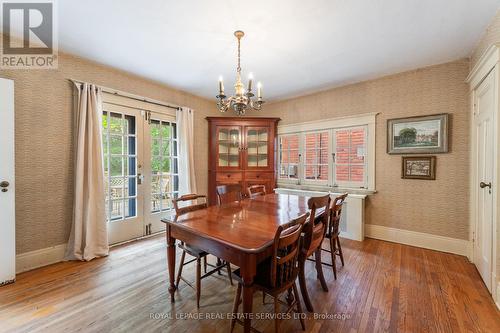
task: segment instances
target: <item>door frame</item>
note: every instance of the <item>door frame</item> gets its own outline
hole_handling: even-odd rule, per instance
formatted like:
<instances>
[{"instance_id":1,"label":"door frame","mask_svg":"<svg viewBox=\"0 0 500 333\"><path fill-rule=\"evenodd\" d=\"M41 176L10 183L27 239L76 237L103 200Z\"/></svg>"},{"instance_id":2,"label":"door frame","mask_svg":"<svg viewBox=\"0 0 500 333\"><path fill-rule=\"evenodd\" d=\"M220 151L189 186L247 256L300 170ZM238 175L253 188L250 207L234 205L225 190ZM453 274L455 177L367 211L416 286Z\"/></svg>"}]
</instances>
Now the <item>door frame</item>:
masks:
<instances>
[{"instance_id":1,"label":"door frame","mask_svg":"<svg viewBox=\"0 0 500 333\"><path fill-rule=\"evenodd\" d=\"M470 199L469 203L470 211L469 215L470 225L470 233L469 237L470 243L468 254L469 260L474 263L474 233L477 227L477 214L476 205L478 197L478 192L477 188L480 181L477 178L477 172L474 161L476 154L476 144L475 140L476 134L474 118L475 114L475 91L487 76L491 73L494 78L494 89L496 90L494 104L493 117L494 137L493 148L496 153L500 149L499 138L499 103L500 89L499 85L500 63L500 44L493 44L486 50L472 70L467 78L466 82L469 83L470 101L470 141L471 145L470 154ZM498 154L494 154L493 159L493 164L494 170L492 182L493 210L492 214L493 218L492 225L492 261L490 274L492 290L492 297L500 309L500 289L496 274L498 269L497 264L497 233L499 228L498 223L499 219L497 206L499 205L497 188L499 184L500 174L498 167Z\"/></svg>"}]
</instances>

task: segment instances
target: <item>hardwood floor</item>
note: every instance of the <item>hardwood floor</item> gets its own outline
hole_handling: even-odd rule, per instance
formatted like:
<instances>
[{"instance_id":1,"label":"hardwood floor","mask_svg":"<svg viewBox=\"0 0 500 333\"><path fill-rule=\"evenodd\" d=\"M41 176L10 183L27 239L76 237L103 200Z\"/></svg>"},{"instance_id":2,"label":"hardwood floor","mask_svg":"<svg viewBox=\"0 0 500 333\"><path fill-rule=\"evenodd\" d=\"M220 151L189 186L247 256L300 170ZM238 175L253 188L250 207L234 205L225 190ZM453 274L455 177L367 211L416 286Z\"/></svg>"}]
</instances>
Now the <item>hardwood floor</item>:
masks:
<instances>
[{"instance_id":1,"label":"hardwood floor","mask_svg":"<svg viewBox=\"0 0 500 333\"><path fill-rule=\"evenodd\" d=\"M215 275L202 281L201 309L197 310L194 291L182 283L176 295L176 303L172 306L168 292L165 238L159 236L114 248L109 257L88 262L63 262L18 275L17 282L0 288L0 332L192 332L229 332L229 320L225 317L231 310L235 287L231 287L225 275ZM362 243L341 239L347 266L338 268L338 280L334 281L332 270L325 266L325 276L330 289L328 293L322 291L311 262L309 262L307 281L312 301L318 316L331 318L314 320L314 314L307 314L306 326L307 332L500 332L500 315L473 265L465 257L370 239ZM255 294L254 313L272 313L272 304L262 305L262 294ZM291 319L282 323L282 332L302 332L299 321ZM252 322L256 328L270 332L274 331L272 318ZM194 264L185 268L186 276L194 276ZM191 318L210 315L217 318L196 320ZM243 331L237 324L235 332Z\"/></svg>"}]
</instances>

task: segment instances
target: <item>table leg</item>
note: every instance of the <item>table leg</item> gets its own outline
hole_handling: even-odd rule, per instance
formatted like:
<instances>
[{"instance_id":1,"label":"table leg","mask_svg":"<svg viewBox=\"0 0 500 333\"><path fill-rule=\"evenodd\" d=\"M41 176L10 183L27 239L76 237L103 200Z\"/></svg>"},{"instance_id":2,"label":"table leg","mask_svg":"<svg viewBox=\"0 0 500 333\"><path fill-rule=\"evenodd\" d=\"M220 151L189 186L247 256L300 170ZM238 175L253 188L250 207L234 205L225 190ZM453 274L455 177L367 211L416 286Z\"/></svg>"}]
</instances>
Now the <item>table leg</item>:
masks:
<instances>
[{"instance_id":1,"label":"table leg","mask_svg":"<svg viewBox=\"0 0 500 333\"><path fill-rule=\"evenodd\" d=\"M256 263L255 259L253 260L249 260L240 268L243 282L243 297L242 304L243 302L244 325L244 333L251 333L251 319L253 316L253 312L252 308L253 304L253 285L256 267Z\"/></svg>"},{"instance_id":2,"label":"table leg","mask_svg":"<svg viewBox=\"0 0 500 333\"><path fill-rule=\"evenodd\" d=\"M167 223L166 237L167 245L167 261L169 276L169 286L168 290L170 294L171 299L171 303L175 302L174 298L174 294L176 289L175 282L175 275L176 253L176 249L175 245L176 239L170 236L170 227Z\"/></svg>"}]
</instances>

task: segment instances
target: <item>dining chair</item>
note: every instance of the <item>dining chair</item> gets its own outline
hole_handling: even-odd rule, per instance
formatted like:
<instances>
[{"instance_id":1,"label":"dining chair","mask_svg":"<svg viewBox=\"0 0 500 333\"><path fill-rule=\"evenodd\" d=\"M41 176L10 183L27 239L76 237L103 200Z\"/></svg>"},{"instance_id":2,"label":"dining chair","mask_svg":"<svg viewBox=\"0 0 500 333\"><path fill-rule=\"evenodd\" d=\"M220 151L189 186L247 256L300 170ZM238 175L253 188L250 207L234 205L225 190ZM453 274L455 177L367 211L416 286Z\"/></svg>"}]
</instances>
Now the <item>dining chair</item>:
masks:
<instances>
[{"instance_id":1,"label":"dining chair","mask_svg":"<svg viewBox=\"0 0 500 333\"><path fill-rule=\"evenodd\" d=\"M242 188L240 184L229 184L227 185L220 185L216 187L218 202L219 205L226 204L231 202L240 201L242 200Z\"/></svg>"},{"instance_id":2,"label":"dining chair","mask_svg":"<svg viewBox=\"0 0 500 333\"><path fill-rule=\"evenodd\" d=\"M308 311L313 312L313 307L308 294L305 275L305 262L311 255L315 254L315 266L318 278L324 291L328 291L328 289L322 268L321 255L322 243L324 239L328 224L330 201L331 203L330 195L326 195L319 197L313 197L308 200L308 207L310 210L310 216L308 222L305 224L303 232L304 234L302 250L299 262L299 282L304 302Z\"/></svg>"},{"instance_id":3,"label":"dining chair","mask_svg":"<svg viewBox=\"0 0 500 333\"><path fill-rule=\"evenodd\" d=\"M339 236L340 232L339 227L343 205L348 195L347 193L338 196L332 200L329 219L328 228L326 233L325 238L329 239L330 249L326 249L322 248L322 250L331 253L331 264L333 271L335 280L337 278L336 261L336 257L339 256L343 267L344 265L344 259L340 242ZM329 266L331 266L327 263L322 263Z\"/></svg>"},{"instance_id":4,"label":"dining chair","mask_svg":"<svg viewBox=\"0 0 500 333\"><path fill-rule=\"evenodd\" d=\"M216 265L208 264L207 259L208 253L183 242L177 244L182 251L179 268L175 284L177 289L181 280L196 291L196 295L197 307L200 308L201 286L201 280L226 267L231 285L233 285L230 265L229 263L218 260ZM194 211L206 208L208 207L205 195L188 194L172 200L176 215L179 216ZM193 262L196 261L196 275L195 286L189 281L182 276L183 267ZM204 262L204 275L201 274L201 262L202 258ZM195 258L186 262L185 261L185 257L187 254ZM181 207L179 203L187 203L195 201L197 202L194 204L186 204ZM207 266L214 268L207 272ZM204 201L202 203L198 203L200 199Z\"/></svg>"},{"instance_id":5,"label":"dining chair","mask_svg":"<svg viewBox=\"0 0 500 333\"><path fill-rule=\"evenodd\" d=\"M302 315L302 309L296 283L299 269L298 260L300 252L300 245L302 229L309 213L306 213L284 225L279 226L275 234L271 256L259 264L256 270L257 274L254 279L254 290L261 291L274 298L274 310L275 332L279 332L280 324L283 316L279 316L280 305L287 306L285 314L294 311ZM238 285L233 305L233 309L231 319L231 333L236 323L243 324L236 314L241 303L242 284L243 284L239 268L233 274L234 278L238 281ZM286 301L279 300L279 296L287 291L287 297ZM303 330L305 330L305 325L303 317L299 316L300 322Z\"/></svg>"},{"instance_id":6,"label":"dining chair","mask_svg":"<svg viewBox=\"0 0 500 333\"><path fill-rule=\"evenodd\" d=\"M249 198L253 199L254 198L260 196L266 195L266 190L265 185L252 185L247 188L247 191Z\"/></svg>"}]
</instances>

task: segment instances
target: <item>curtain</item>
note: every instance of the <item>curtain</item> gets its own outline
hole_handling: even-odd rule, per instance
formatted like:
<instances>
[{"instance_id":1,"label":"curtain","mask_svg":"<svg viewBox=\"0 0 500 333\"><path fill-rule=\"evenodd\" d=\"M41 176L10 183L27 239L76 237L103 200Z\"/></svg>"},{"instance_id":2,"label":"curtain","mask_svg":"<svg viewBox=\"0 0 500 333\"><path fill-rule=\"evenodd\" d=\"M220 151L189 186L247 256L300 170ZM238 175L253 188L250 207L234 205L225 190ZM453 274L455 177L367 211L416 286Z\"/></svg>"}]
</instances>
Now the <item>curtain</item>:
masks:
<instances>
[{"instance_id":1,"label":"curtain","mask_svg":"<svg viewBox=\"0 0 500 333\"><path fill-rule=\"evenodd\" d=\"M180 195L191 193L196 193L197 189L196 184L194 162L194 111L186 107L183 107L177 110L176 115L178 138L178 148L179 178L179 191Z\"/></svg>"},{"instance_id":2,"label":"curtain","mask_svg":"<svg viewBox=\"0 0 500 333\"><path fill-rule=\"evenodd\" d=\"M66 260L90 260L94 258L108 255L109 248L108 243L107 223L105 212L105 197L102 140L102 93L100 88L91 84L84 83L77 86L75 109L75 145L73 218L71 231L65 256Z\"/></svg>"}]
</instances>

